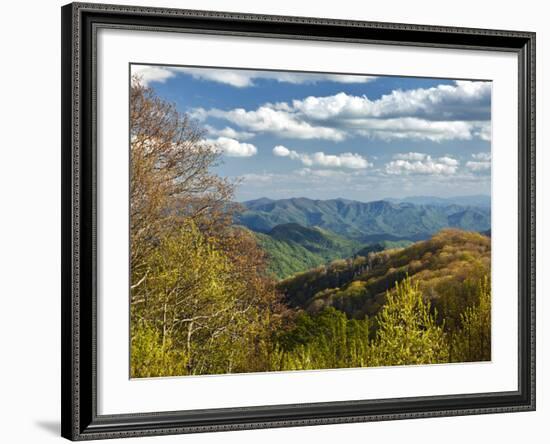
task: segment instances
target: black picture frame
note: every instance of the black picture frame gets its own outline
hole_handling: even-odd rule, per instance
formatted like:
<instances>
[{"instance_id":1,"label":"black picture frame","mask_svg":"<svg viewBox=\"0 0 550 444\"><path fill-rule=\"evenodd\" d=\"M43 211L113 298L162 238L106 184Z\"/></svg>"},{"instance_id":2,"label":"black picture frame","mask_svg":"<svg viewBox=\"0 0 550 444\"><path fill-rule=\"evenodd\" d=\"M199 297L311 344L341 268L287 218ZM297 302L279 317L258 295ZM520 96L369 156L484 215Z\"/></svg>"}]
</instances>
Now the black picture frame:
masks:
<instances>
[{"instance_id":1,"label":"black picture frame","mask_svg":"<svg viewBox=\"0 0 550 444\"><path fill-rule=\"evenodd\" d=\"M535 410L535 33L525 32L295 17L275 16L78 3L72 3L62 7L62 98L62 387L62 437L78 440L277 427L524 411ZM519 129L518 148L519 170L519 228L518 387L518 391L371 400L162 412L102 416L97 414L96 347L96 150L95 124L96 120L95 49L96 31L101 27L187 32L363 43L368 43L511 52L517 55L519 70Z\"/></svg>"}]
</instances>

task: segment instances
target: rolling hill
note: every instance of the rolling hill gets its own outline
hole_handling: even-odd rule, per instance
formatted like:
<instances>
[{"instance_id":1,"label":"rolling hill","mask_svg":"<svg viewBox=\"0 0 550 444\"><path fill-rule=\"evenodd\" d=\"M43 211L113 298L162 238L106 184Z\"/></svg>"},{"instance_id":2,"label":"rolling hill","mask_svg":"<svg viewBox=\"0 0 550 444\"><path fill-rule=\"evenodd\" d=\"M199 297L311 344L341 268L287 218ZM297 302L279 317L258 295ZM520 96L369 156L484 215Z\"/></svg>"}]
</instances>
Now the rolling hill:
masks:
<instances>
[{"instance_id":1,"label":"rolling hill","mask_svg":"<svg viewBox=\"0 0 550 444\"><path fill-rule=\"evenodd\" d=\"M420 205L408 202L399 202L377 201L367 203L343 199L315 200L304 198L296 198L277 200L263 198L258 200L243 202L244 210L235 216L235 222L257 232L268 233L278 225L291 224L298 224L309 228L318 227L346 238L365 244L388 240L396 241L403 240L417 241L427 239L433 234L444 228L450 227L476 231L484 231L490 229L491 217L490 208L449 203L444 205L438 204Z\"/></svg>"},{"instance_id":2,"label":"rolling hill","mask_svg":"<svg viewBox=\"0 0 550 444\"><path fill-rule=\"evenodd\" d=\"M386 291L394 288L396 282L401 282L407 275L418 283L423 293L432 300L439 313L462 312L448 308L471 303L472 288L482 279L490 274L491 246L490 238L478 233L452 229L448 229L438 233L428 240L415 243L405 248L399 248L370 253L366 256L358 256L344 260L337 260L329 264L296 275L279 283L278 287L284 293L288 304L296 308L302 308L311 313L317 313L328 307L333 307L344 312L350 317L361 319L367 316L374 316L384 304Z\"/></svg>"},{"instance_id":3,"label":"rolling hill","mask_svg":"<svg viewBox=\"0 0 550 444\"><path fill-rule=\"evenodd\" d=\"M335 259L351 256L357 252L363 245L317 227L307 227L294 223L288 223L276 226L267 233L255 233L260 245L267 253L269 260L269 269L277 278L284 278L331 261Z\"/></svg>"}]
</instances>

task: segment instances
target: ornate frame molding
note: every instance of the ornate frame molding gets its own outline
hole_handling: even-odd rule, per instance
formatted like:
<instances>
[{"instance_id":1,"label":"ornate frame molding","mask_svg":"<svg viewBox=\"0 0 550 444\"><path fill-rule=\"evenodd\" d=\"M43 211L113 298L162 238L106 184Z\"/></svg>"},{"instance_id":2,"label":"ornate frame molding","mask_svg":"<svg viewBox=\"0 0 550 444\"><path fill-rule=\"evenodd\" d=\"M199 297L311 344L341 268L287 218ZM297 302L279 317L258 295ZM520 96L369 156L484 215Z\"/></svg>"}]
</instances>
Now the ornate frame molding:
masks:
<instances>
[{"instance_id":1,"label":"ornate frame molding","mask_svg":"<svg viewBox=\"0 0 550 444\"><path fill-rule=\"evenodd\" d=\"M295 17L78 3L62 7L62 339L62 436L72 440L80 440L327 424L524 411L535 410L535 33L526 32ZM519 218L520 224L518 236L519 247L519 390L515 392L323 403L139 414L97 415L97 398L95 365L96 339L95 261L96 257L95 222L96 218L95 147L95 50L96 30L100 27L180 32L195 32L275 38L285 38L503 51L517 53L519 63Z\"/></svg>"}]
</instances>

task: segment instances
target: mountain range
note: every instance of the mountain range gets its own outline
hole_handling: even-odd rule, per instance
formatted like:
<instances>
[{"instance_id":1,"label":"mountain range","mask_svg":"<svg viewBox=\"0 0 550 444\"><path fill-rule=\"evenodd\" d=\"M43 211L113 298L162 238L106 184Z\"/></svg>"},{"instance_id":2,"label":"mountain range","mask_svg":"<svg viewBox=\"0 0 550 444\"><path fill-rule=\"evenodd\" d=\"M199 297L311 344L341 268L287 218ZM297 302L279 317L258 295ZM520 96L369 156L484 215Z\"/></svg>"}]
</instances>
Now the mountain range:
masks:
<instances>
[{"instance_id":1,"label":"mountain range","mask_svg":"<svg viewBox=\"0 0 550 444\"><path fill-rule=\"evenodd\" d=\"M487 195L471 195L467 196L460 196L441 198L443 197L429 196L413 196L402 198L386 198L381 200L383 200L395 203L412 203L418 205L435 205L446 206L454 204L457 205L483 207L488 209L491 205L491 197Z\"/></svg>"},{"instance_id":2,"label":"mountain range","mask_svg":"<svg viewBox=\"0 0 550 444\"><path fill-rule=\"evenodd\" d=\"M376 252L391 248L403 248L417 241L427 239L443 228L452 227L470 231L490 232L490 208L482 196L469 196L457 199L464 202L476 202L481 205L460 205L451 200L427 197L407 198L403 202L387 201L362 202L344 199L316 200L305 198L294 198L278 200L263 198L242 203L244 210L235 217L235 223L252 231L269 257L269 270L279 279L328 263L336 259L358 256L367 256L369 252ZM413 203L406 200L415 200L421 203Z\"/></svg>"},{"instance_id":3,"label":"mountain range","mask_svg":"<svg viewBox=\"0 0 550 444\"><path fill-rule=\"evenodd\" d=\"M472 231L484 231L490 229L491 223L490 206L462 205L450 201L444 204L439 201L435 203L420 204L409 202L394 202L386 200L367 202L362 202L344 199L316 200L305 198L295 198L276 200L263 198L242 203L244 210L236 216L235 222L257 232L268 233L278 225L292 223L307 227L318 227L349 239L365 243L370 243L383 240L409 240L414 241L426 239L439 230L449 227ZM424 202L428 198L422 198Z\"/></svg>"}]
</instances>

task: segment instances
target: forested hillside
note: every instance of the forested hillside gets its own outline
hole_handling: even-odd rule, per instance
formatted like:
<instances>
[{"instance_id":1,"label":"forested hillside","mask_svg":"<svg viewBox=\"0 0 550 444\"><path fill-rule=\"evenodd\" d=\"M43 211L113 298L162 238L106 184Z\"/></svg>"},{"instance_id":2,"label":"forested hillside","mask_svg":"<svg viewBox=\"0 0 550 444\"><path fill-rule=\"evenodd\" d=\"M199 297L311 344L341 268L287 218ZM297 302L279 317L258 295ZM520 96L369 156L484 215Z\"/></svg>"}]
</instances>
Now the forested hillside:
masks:
<instances>
[{"instance_id":1,"label":"forested hillside","mask_svg":"<svg viewBox=\"0 0 550 444\"><path fill-rule=\"evenodd\" d=\"M490 259L491 245L488 237L478 233L447 229L437 234L429 240L418 242L405 248L390 249L377 252L370 252L365 256L358 256L344 260L336 260L329 264L296 275L279 283L278 287L285 294L287 302L294 307L301 307L310 312L320 312L323 308L332 306L346 313L350 317L359 318L376 315L384 303L386 292L408 276L419 285L420 290L437 305L442 306L449 298L460 299L463 295L457 294L457 288L467 280L477 282L490 273Z\"/></svg>"},{"instance_id":2,"label":"forested hillside","mask_svg":"<svg viewBox=\"0 0 550 444\"><path fill-rule=\"evenodd\" d=\"M130 373L133 378L377 366L480 361L491 360L490 237L472 231L441 229L453 225L478 231L490 229L490 209L456 205L420 205L382 201L365 203L340 199L321 201L302 199L250 201L242 213L235 204L235 183L214 173L221 152L204 140L204 132L196 123L133 78L130 94L130 148L131 172L130 195ZM308 270L283 280L277 279L304 269Z\"/></svg>"},{"instance_id":3,"label":"forested hillside","mask_svg":"<svg viewBox=\"0 0 550 444\"><path fill-rule=\"evenodd\" d=\"M291 306L302 309L295 328L284 336L293 359L300 359L305 344L313 349L306 356L324 355L318 348L326 347L326 337L338 336L336 352L338 359L326 351L335 361L344 362L368 356L369 362L358 361L360 365L392 365L414 362L458 362L490 359L490 239L482 234L457 230L444 230L427 241L416 243L406 248L382 251L346 260L339 260L280 282L278 286ZM409 336L403 332L402 326L410 329ZM344 348L339 341L347 344Z\"/></svg>"},{"instance_id":4,"label":"forested hillside","mask_svg":"<svg viewBox=\"0 0 550 444\"><path fill-rule=\"evenodd\" d=\"M267 233L255 233L260 245L266 251L268 263L268 270L277 278L283 278L288 277L298 272L307 270L329 262L335 259L351 256L360 249L361 244L317 227L310 228L294 223L278 225Z\"/></svg>"}]
</instances>

